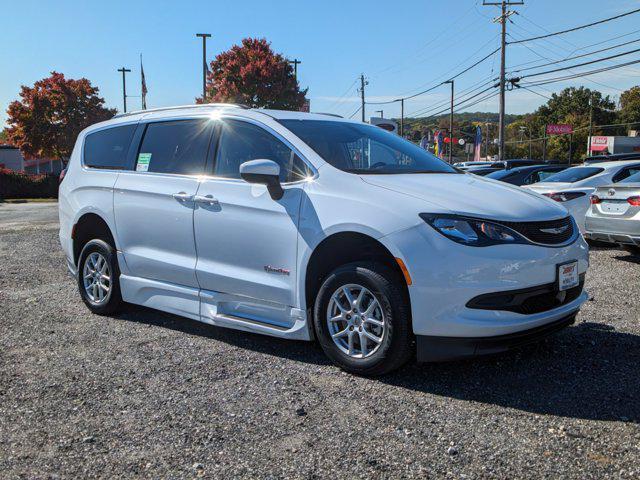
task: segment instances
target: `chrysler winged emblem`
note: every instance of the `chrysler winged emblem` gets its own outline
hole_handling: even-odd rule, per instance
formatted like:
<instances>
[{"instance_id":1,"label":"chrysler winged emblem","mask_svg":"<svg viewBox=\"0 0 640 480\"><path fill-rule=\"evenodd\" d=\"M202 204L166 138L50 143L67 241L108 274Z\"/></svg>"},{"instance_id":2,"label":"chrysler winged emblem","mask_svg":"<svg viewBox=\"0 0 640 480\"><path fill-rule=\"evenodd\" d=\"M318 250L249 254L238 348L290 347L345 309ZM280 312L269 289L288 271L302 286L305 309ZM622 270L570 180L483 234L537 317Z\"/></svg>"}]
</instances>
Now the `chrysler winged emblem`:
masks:
<instances>
[{"instance_id":1,"label":"chrysler winged emblem","mask_svg":"<svg viewBox=\"0 0 640 480\"><path fill-rule=\"evenodd\" d=\"M560 227L550 228L540 229L541 232L551 234L560 234L562 233L570 227L566 225Z\"/></svg>"}]
</instances>

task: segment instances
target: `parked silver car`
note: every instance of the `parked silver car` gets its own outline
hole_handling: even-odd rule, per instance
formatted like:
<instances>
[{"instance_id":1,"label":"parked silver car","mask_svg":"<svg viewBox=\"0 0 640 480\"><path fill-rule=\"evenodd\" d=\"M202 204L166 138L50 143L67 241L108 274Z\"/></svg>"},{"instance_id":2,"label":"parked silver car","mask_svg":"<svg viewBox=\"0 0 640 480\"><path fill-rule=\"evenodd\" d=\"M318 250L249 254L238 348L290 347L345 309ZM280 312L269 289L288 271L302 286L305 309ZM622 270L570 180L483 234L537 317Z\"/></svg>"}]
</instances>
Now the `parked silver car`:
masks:
<instances>
[{"instance_id":1,"label":"parked silver car","mask_svg":"<svg viewBox=\"0 0 640 480\"><path fill-rule=\"evenodd\" d=\"M640 250L640 171L615 184L598 187L591 196L591 205L586 214L584 236L588 239L627 246Z\"/></svg>"}]
</instances>

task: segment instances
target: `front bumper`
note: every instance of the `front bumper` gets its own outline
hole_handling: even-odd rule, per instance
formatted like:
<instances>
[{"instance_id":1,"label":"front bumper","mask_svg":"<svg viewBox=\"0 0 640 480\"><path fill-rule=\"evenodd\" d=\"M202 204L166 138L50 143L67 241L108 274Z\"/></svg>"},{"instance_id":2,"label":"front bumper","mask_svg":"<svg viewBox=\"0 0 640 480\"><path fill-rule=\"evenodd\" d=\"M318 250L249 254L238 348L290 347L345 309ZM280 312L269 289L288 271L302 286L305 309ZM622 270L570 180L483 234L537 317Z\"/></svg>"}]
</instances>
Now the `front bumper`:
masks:
<instances>
[{"instance_id":1,"label":"front bumper","mask_svg":"<svg viewBox=\"0 0 640 480\"><path fill-rule=\"evenodd\" d=\"M412 284L408 288L411 306L413 332L416 336L439 337L488 338L512 334L551 324L577 311L589 296L582 290L577 297L571 297L562 302L548 302L545 308L527 308L523 310L470 308L469 302L482 296L508 292L545 293L537 291L557 281L558 266L569 261L577 261L579 274L584 275L588 268L588 246L581 235L573 244L560 247L547 247L531 245L503 245L488 247L471 247L460 245L444 237L425 224L392 234L382 238L392 253L403 260L412 279ZM531 302L536 303L537 299L533 298Z\"/></svg>"},{"instance_id":2,"label":"front bumper","mask_svg":"<svg viewBox=\"0 0 640 480\"><path fill-rule=\"evenodd\" d=\"M416 336L417 356L418 362L438 362L469 358L476 356L500 353L538 341L574 323L577 311L575 311L558 320L544 325L515 333L491 337L462 337Z\"/></svg>"}]
</instances>

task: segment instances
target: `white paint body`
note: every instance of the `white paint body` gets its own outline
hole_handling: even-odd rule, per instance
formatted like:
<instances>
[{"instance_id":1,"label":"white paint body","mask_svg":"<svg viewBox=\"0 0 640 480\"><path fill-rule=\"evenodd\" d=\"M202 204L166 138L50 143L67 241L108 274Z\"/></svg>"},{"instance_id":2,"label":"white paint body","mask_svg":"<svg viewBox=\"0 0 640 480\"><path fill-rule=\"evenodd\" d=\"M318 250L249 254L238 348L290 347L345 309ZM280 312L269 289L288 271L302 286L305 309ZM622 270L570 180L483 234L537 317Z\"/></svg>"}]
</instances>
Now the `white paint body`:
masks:
<instances>
[{"instance_id":1,"label":"white paint body","mask_svg":"<svg viewBox=\"0 0 640 480\"><path fill-rule=\"evenodd\" d=\"M314 249L328 236L342 232L358 232L376 239L405 264L413 281L409 289L414 334L465 337L486 337L507 334L549 323L577 310L587 297L585 292L573 302L539 314L525 315L511 312L470 309L465 306L472 297L498 291L525 288L555 282L558 264L577 259L580 274L588 269L588 247L580 235L572 244L557 248L534 245L499 245L480 248L460 245L442 236L419 217L422 212L465 215L503 221L530 221L553 220L566 216L566 210L552 200L514 186L468 174L358 175L335 169L277 121L280 117L343 121L322 115L208 106L129 115L93 126L80 134L60 190L60 240L71 270L76 271L71 230L84 213L95 213L105 220L114 236L121 273L121 289L124 300L215 325L295 339L311 339L305 294L306 269ZM276 202L268 193L266 187L235 179L85 168L81 149L87 133L107 126L161 119L212 117L222 122L227 116L260 125L285 141L311 166L314 175L306 181L284 184L284 196ZM179 192L211 200L207 203L175 200L171 195ZM267 266L282 268L280 272L268 271Z\"/></svg>"},{"instance_id":2,"label":"white paint body","mask_svg":"<svg viewBox=\"0 0 640 480\"><path fill-rule=\"evenodd\" d=\"M585 192L583 196L561 203L571 214L574 218L579 227L581 232L584 232L585 218L587 212L590 206L590 196L595 190L599 186L611 184L618 173L625 168L640 165L640 161L623 161L605 162L588 165L590 167L602 168L603 171L593 176L580 181L571 183L561 182L540 182L522 187L538 193L543 194L570 192Z\"/></svg>"}]
</instances>

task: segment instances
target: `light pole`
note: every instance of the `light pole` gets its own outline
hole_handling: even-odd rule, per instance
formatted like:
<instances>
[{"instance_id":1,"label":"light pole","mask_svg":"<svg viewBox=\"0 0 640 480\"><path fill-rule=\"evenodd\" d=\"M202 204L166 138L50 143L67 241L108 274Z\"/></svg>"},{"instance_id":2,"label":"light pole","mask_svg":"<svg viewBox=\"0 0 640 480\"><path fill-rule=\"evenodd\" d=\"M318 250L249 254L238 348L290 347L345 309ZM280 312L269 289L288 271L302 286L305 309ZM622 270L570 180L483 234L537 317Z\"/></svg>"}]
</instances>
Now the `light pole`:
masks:
<instances>
[{"instance_id":1,"label":"light pole","mask_svg":"<svg viewBox=\"0 0 640 480\"><path fill-rule=\"evenodd\" d=\"M127 97L126 92L126 83L125 74L129 72L131 72L131 70L124 67L121 68L117 71L122 72L123 92L123 101L124 113L128 112L127 111L127 107L126 98Z\"/></svg>"},{"instance_id":2,"label":"light pole","mask_svg":"<svg viewBox=\"0 0 640 480\"><path fill-rule=\"evenodd\" d=\"M203 67L202 79L203 83L203 103L206 103L206 75L207 71L206 58L206 39L211 37L211 34L202 33L197 33L196 37L202 37L203 57L202 59L203 63L202 65Z\"/></svg>"}]
</instances>

